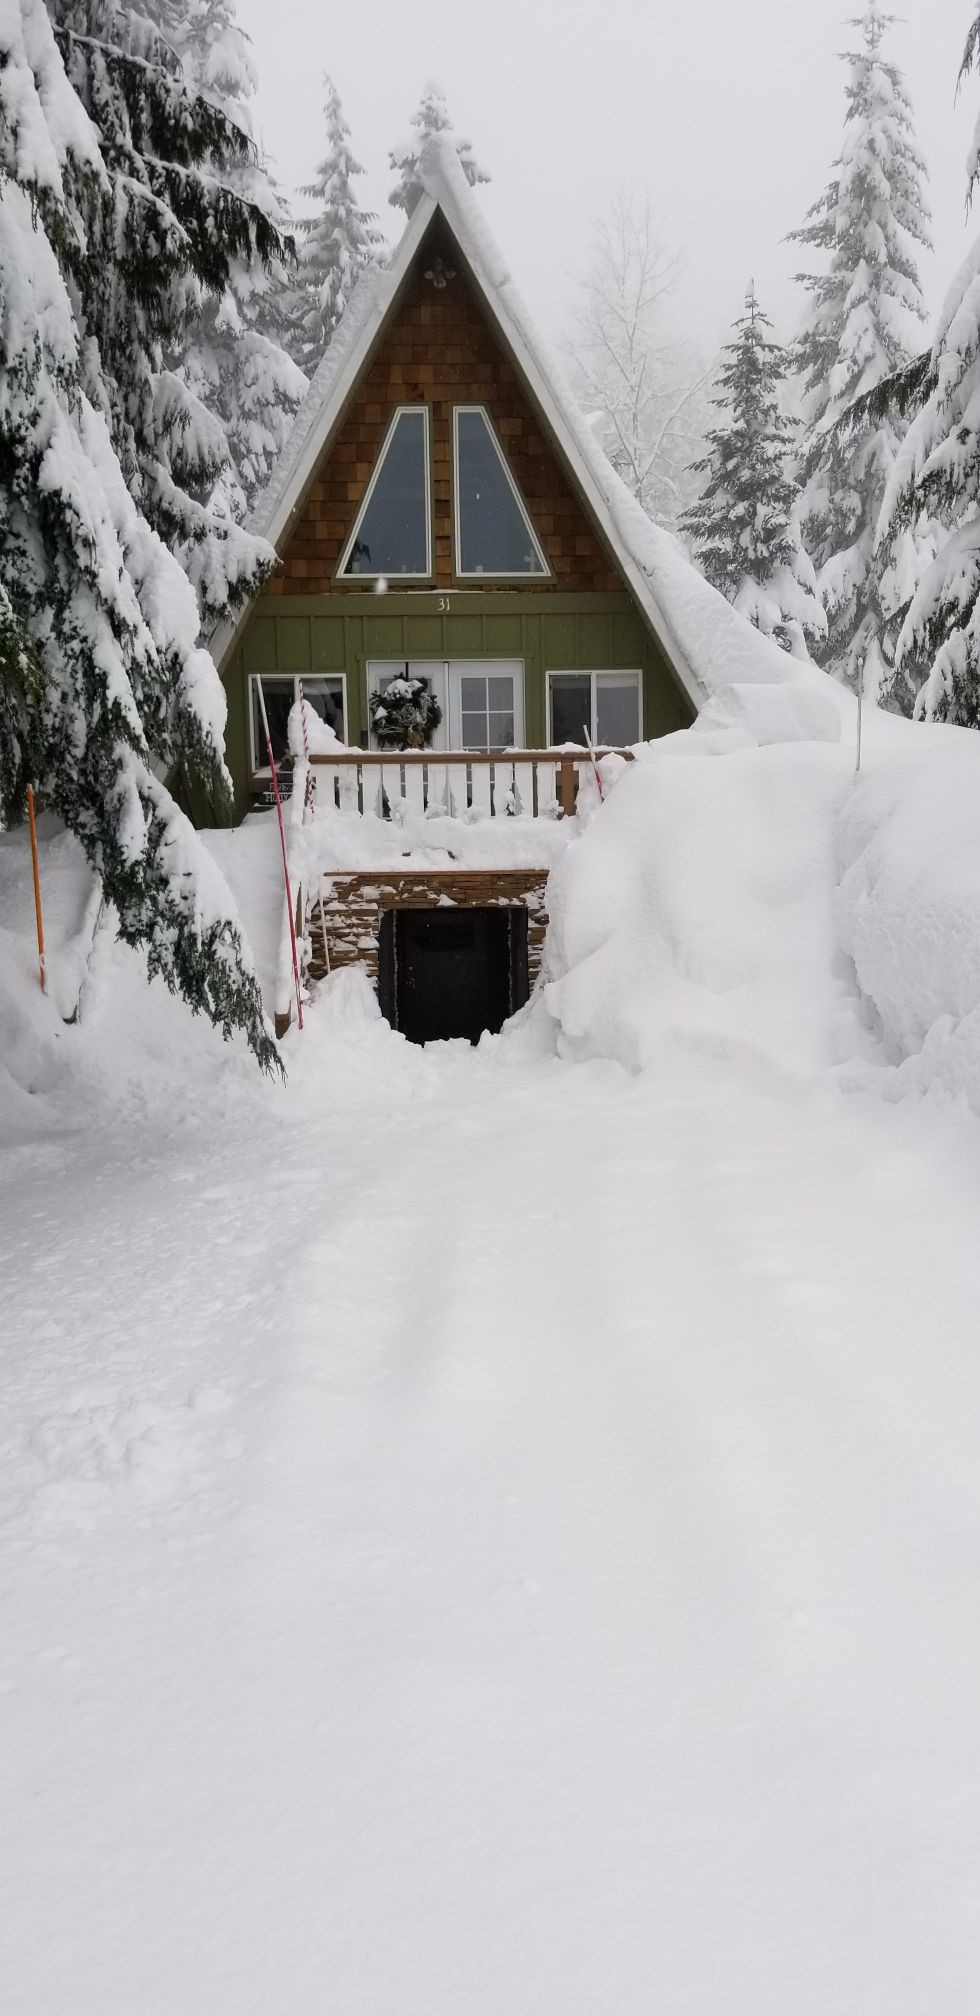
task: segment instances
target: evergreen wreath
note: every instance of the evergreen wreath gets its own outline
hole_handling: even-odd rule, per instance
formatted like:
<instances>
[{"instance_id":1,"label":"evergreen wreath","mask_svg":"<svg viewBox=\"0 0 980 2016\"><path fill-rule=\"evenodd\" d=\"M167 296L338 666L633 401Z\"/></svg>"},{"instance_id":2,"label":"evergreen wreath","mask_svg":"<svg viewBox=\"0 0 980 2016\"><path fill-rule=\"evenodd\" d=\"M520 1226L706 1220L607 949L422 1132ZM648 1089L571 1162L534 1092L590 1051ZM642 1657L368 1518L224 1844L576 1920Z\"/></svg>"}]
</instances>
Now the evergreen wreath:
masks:
<instances>
[{"instance_id":1,"label":"evergreen wreath","mask_svg":"<svg viewBox=\"0 0 980 2016\"><path fill-rule=\"evenodd\" d=\"M384 689L373 692L369 702L372 728L380 749L390 751L405 751L430 747L432 737L442 718L442 710L431 689L427 677L410 677L407 673L394 678Z\"/></svg>"}]
</instances>

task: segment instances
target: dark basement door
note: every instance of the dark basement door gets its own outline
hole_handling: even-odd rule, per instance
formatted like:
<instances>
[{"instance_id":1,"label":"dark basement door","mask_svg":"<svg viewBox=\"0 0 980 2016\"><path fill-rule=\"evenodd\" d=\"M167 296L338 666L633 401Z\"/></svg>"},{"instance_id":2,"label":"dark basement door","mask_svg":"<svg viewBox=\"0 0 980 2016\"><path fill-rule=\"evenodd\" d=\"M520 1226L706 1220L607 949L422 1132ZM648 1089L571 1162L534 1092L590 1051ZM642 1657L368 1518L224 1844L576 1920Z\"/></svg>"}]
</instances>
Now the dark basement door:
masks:
<instances>
[{"instance_id":1,"label":"dark basement door","mask_svg":"<svg viewBox=\"0 0 980 2016\"><path fill-rule=\"evenodd\" d=\"M527 911L523 906L482 908L404 908L384 911L381 921L379 1001L386 1018L416 1044L459 1037L475 1044L484 1031L496 1032L528 998Z\"/></svg>"}]
</instances>

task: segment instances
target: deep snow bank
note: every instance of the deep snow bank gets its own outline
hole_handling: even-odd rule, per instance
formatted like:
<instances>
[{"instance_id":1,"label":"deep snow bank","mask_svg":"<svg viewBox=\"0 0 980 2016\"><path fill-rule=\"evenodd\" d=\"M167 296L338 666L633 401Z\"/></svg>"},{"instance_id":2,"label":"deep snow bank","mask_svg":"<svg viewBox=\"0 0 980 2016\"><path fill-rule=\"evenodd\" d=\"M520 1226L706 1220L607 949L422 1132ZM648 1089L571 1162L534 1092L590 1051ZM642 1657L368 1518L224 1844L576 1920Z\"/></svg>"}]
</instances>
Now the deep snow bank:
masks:
<instances>
[{"instance_id":1,"label":"deep snow bank","mask_svg":"<svg viewBox=\"0 0 980 2016\"><path fill-rule=\"evenodd\" d=\"M673 1044L762 1053L783 1068L811 1071L856 1059L886 1067L878 1085L893 1092L935 1086L966 1097L980 1113L980 736L870 715L862 774L854 776L854 745L780 739L797 724L765 711L759 725L767 746L754 746L746 724L724 731L698 728L644 749L632 769L609 769L607 801L553 873L545 998L563 1055L611 1057L633 1070L650 1064Z\"/></svg>"},{"instance_id":2,"label":"deep snow bank","mask_svg":"<svg viewBox=\"0 0 980 2016\"><path fill-rule=\"evenodd\" d=\"M667 1041L767 1053L789 1068L812 1069L831 1060L833 1030L843 989L836 970L833 903L836 867L833 825L849 784L849 760L839 747L798 743L768 748L739 747L725 735L686 734L646 748L641 759L618 775L603 807L551 877L546 1005L559 1026L559 1048L573 1057L608 1056L635 1070L651 1063Z\"/></svg>"},{"instance_id":3,"label":"deep snow bank","mask_svg":"<svg viewBox=\"0 0 980 2016\"><path fill-rule=\"evenodd\" d=\"M871 1007L887 1061L900 1067L898 1088L938 1086L962 1096L980 1113L980 738L969 732L915 727L901 752L875 759L848 796L839 820L840 887L835 908L842 946L853 961L860 990Z\"/></svg>"}]
</instances>

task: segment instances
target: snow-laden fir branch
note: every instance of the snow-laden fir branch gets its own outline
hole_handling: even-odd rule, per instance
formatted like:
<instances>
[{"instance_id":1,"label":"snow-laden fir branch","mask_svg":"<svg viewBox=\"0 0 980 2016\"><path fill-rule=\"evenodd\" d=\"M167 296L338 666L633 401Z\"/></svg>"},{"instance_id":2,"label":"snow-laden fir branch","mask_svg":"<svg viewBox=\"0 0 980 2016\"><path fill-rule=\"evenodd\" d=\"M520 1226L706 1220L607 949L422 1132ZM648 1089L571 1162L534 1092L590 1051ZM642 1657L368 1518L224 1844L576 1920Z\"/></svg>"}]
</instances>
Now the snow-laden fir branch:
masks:
<instances>
[{"instance_id":1,"label":"snow-laden fir branch","mask_svg":"<svg viewBox=\"0 0 980 2016\"><path fill-rule=\"evenodd\" d=\"M827 256L827 270L798 276L811 298L795 349L795 368L803 380L803 432L799 456L800 520L828 621L826 637L813 648L818 661L853 687L863 679L867 692L902 711L911 711L910 667L896 665L897 640L904 610L935 551L934 533L926 520L906 524L891 543L876 550L876 531L883 497L899 451L901 429L887 403L878 411L865 403L875 387L907 369L913 356L915 324L925 319L916 255L931 244L923 159L914 141L911 105L901 72L882 52L892 18L871 0L858 20L859 46L845 54L847 107L842 149L830 184L793 238ZM861 417L840 426L857 402Z\"/></svg>"},{"instance_id":2,"label":"snow-laden fir branch","mask_svg":"<svg viewBox=\"0 0 980 2016\"><path fill-rule=\"evenodd\" d=\"M223 760L224 694L211 659L198 645L199 610L187 575L139 507L113 442L123 390L100 379L100 351L83 313L79 276L109 252L104 226L116 186L92 122L68 78L43 0L5 0L0 21L0 314L5 339L0 401L0 823L22 818L27 782L79 838L128 943L145 949L149 969L225 1032L242 1031L263 1065L276 1064L251 963L227 889L197 835L160 779L176 770L225 803L230 786ZM108 266L102 280L108 299L114 276Z\"/></svg>"},{"instance_id":3,"label":"snow-laden fir branch","mask_svg":"<svg viewBox=\"0 0 980 2016\"><path fill-rule=\"evenodd\" d=\"M824 635L827 622L817 596L813 569L803 549L794 517L796 490L787 468L792 445L792 428L779 407L787 366L786 354L770 339L771 326L751 285L733 338L724 351L714 403L723 420L707 436L708 455L694 466L705 479L702 495L681 521L704 576L760 630L792 651L806 655L805 639Z\"/></svg>"}]
</instances>

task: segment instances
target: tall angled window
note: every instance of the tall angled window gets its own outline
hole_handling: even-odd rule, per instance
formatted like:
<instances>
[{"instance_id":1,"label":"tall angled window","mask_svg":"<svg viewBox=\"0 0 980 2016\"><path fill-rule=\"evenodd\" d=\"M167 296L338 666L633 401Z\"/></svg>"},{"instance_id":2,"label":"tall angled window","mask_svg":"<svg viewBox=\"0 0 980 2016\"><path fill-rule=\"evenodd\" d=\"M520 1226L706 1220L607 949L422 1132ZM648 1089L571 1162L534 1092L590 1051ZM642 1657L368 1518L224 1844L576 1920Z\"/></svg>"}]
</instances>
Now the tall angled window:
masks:
<instances>
[{"instance_id":1,"label":"tall angled window","mask_svg":"<svg viewBox=\"0 0 980 2016\"><path fill-rule=\"evenodd\" d=\"M427 407L402 407L396 411L339 568L340 578L366 577L427 578L431 573L431 527L429 457L429 416Z\"/></svg>"},{"instance_id":2,"label":"tall angled window","mask_svg":"<svg viewBox=\"0 0 980 2016\"><path fill-rule=\"evenodd\" d=\"M490 575L509 578L547 577L550 571L529 516L484 408L463 406L454 412L455 450L456 570L458 576Z\"/></svg>"}]
</instances>

